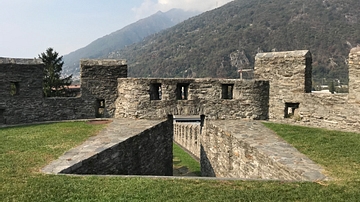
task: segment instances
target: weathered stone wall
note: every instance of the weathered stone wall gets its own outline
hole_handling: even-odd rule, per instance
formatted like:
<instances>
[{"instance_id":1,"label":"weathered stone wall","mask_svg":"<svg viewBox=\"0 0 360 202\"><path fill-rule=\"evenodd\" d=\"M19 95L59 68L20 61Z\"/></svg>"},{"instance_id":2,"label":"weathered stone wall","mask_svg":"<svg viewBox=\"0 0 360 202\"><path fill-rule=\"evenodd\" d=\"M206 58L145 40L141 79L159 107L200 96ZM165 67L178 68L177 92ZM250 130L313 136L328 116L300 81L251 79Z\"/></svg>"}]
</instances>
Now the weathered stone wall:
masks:
<instances>
[{"instance_id":1,"label":"weathered stone wall","mask_svg":"<svg viewBox=\"0 0 360 202\"><path fill-rule=\"evenodd\" d=\"M270 93L269 116L270 120L274 120L289 123L295 123L312 126L355 131L360 130L360 103L357 102L360 92L359 78L360 70L359 59L360 52L358 47L350 51L349 60L349 94L322 94L312 93L307 90L311 84L311 54L307 51L296 51L272 53L259 53L256 58L254 75L256 79L260 79L269 80L270 84Z\"/></svg>"},{"instance_id":2,"label":"weathered stone wall","mask_svg":"<svg viewBox=\"0 0 360 202\"><path fill-rule=\"evenodd\" d=\"M158 119L165 118L168 114L177 115L197 115L206 114L209 119L240 119L244 118L253 119L267 119L268 109L268 92L269 86L267 81L253 81L229 79L147 79L129 78L127 79L118 79L118 86L119 96L116 102L116 112L115 117L120 117ZM177 88L178 84L186 84L188 89L187 93L187 99L178 100L177 93ZM151 86L155 85L161 85L161 99L155 100L151 99L152 90ZM223 99L223 91L224 85L233 86L232 99Z\"/></svg>"},{"instance_id":3,"label":"weathered stone wall","mask_svg":"<svg viewBox=\"0 0 360 202\"><path fill-rule=\"evenodd\" d=\"M274 162L267 156L259 152L256 148L252 146L244 139L238 139L231 134L231 131L225 131L212 123L207 122L205 128L206 130L202 138L201 155L201 170L202 176L217 177L242 178L257 179L270 179L293 180L298 179L297 173L292 173L283 166Z\"/></svg>"},{"instance_id":4,"label":"weathered stone wall","mask_svg":"<svg viewBox=\"0 0 360 202\"><path fill-rule=\"evenodd\" d=\"M86 174L109 175L149 175L170 176L173 174L172 161L173 156L172 152L173 136L173 122L171 117L168 120L150 128L136 135L123 140L111 147L60 172L62 173L73 174ZM127 127L124 127L124 131L119 131L118 137L126 137L127 134L123 134Z\"/></svg>"},{"instance_id":5,"label":"weathered stone wall","mask_svg":"<svg viewBox=\"0 0 360 202\"><path fill-rule=\"evenodd\" d=\"M201 169L202 176L211 177L237 178L256 179L289 180L321 180L326 178L322 173L322 168L318 166L313 162L264 126L259 122L244 120L206 120L204 126L200 130L200 124L188 123L174 123L174 141L200 159Z\"/></svg>"},{"instance_id":6,"label":"weathered stone wall","mask_svg":"<svg viewBox=\"0 0 360 202\"><path fill-rule=\"evenodd\" d=\"M358 48L354 48L350 51L349 58L349 102L352 103L356 104L360 104L360 47L356 47Z\"/></svg>"},{"instance_id":7,"label":"weathered stone wall","mask_svg":"<svg viewBox=\"0 0 360 202\"><path fill-rule=\"evenodd\" d=\"M99 99L104 99L104 108L103 117L113 117L116 97L117 97L117 77L126 77L127 73L127 68L124 61L104 60L86 60L82 62L82 96L77 98L59 98L61 97L47 98L43 97L42 85L44 64L40 60L32 59L18 59L0 58L0 124L15 124L48 121L82 119L95 118L99 108L98 103Z\"/></svg>"},{"instance_id":8,"label":"weathered stone wall","mask_svg":"<svg viewBox=\"0 0 360 202\"><path fill-rule=\"evenodd\" d=\"M87 100L93 100L95 108L96 113L99 118L103 117L107 118L114 117L115 109L115 102L118 96L117 92L117 85L118 87L117 78L127 78L127 66L125 60L109 60L111 59L93 60L88 59L80 61L81 69L80 76L81 74L81 89L82 97ZM105 102L101 112L98 112L100 102Z\"/></svg>"},{"instance_id":9,"label":"weathered stone wall","mask_svg":"<svg viewBox=\"0 0 360 202\"><path fill-rule=\"evenodd\" d=\"M181 146L187 150L196 157L200 159L200 136L201 128L200 123L174 123L174 141Z\"/></svg>"},{"instance_id":10,"label":"weathered stone wall","mask_svg":"<svg viewBox=\"0 0 360 202\"><path fill-rule=\"evenodd\" d=\"M270 81L269 115L269 119L275 119L284 118L285 103L300 103L303 99L303 94L311 92L311 73L312 69L311 64L311 55L309 51L290 51L288 52L282 52L260 53L257 54L255 60L254 75L255 79L267 80Z\"/></svg>"}]
</instances>

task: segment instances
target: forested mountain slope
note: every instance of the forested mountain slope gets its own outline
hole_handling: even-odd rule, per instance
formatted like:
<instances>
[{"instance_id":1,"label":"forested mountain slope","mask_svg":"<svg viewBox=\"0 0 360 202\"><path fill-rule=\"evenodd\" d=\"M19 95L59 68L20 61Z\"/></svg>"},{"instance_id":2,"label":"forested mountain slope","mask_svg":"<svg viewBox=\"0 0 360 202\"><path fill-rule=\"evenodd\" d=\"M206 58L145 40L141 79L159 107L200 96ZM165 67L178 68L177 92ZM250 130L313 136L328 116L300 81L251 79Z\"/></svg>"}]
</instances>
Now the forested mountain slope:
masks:
<instances>
[{"instance_id":1,"label":"forested mountain slope","mask_svg":"<svg viewBox=\"0 0 360 202\"><path fill-rule=\"evenodd\" d=\"M350 49L360 44L360 0L236 0L217 9L209 11L185 21L171 28L149 37L139 43L129 46L122 50L113 52L110 57L115 58L128 59L129 73L131 77L221 77L238 78L237 68L253 68L254 58L257 52L309 49L313 55L313 73L315 81L324 78L339 78L343 82L347 82L347 58Z\"/></svg>"},{"instance_id":2,"label":"forested mountain slope","mask_svg":"<svg viewBox=\"0 0 360 202\"><path fill-rule=\"evenodd\" d=\"M126 46L140 41L145 37L175 25L199 13L197 12L193 12L185 11L178 9L173 9L165 13L160 11L153 15L147 18L145 18L123 28L110 34L100 38L94 41L88 45L67 55L64 55L63 59L64 61L64 65L63 69L65 74L73 74L77 77L79 74L79 63L80 59L89 58L89 59L102 58L107 58L110 53L116 50L120 50Z\"/></svg>"}]
</instances>

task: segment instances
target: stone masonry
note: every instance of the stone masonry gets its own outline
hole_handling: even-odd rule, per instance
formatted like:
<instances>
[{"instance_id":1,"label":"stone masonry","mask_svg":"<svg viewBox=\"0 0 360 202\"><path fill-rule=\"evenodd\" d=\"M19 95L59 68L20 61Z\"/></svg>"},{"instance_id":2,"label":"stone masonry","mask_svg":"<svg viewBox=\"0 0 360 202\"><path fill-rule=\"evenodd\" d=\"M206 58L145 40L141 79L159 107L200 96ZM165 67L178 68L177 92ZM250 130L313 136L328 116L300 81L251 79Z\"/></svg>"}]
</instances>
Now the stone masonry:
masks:
<instances>
[{"instance_id":1,"label":"stone masonry","mask_svg":"<svg viewBox=\"0 0 360 202\"><path fill-rule=\"evenodd\" d=\"M265 81L254 81L231 79L150 79L129 78L125 79L118 79L119 87L118 85L119 96L116 102L116 112L115 117L132 118L158 119L164 118L168 115L205 115L211 119L248 119L263 120L267 119L268 110L268 100L269 84ZM156 90L151 86L157 86ZM158 95L153 96L154 93Z\"/></svg>"},{"instance_id":2,"label":"stone masonry","mask_svg":"<svg viewBox=\"0 0 360 202\"><path fill-rule=\"evenodd\" d=\"M360 131L360 61L360 48L353 48L349 56L349 94L325 95L311 93L311 53L305 50L299 51L260 53L255 58L254 76L256 80L224 79L159 79L127 78L127 66L124 60L81 60L81 97L73 98L44 98L42 94L42 73L43 64L37 60L15 59L0 58L0 125L27 123L43 121L68 120L101 117L127 121L134 120L162 120L171 115L205 115L207 120L204 128L190 128L177 125L176 140L197 153L199 149L203 175L209 176L273 179L308 180L325 179L319 168L291 147L283 142L270 132L262 129L257 133L258 127L251 123L245 124L244 120L270 120L337 129ZM145 166L136 160L151 150L155 156L170 150L168 146L170 136L163 135L162 130L169 134L166 124L149 130L145 129L137 135L105 150L96 150L97 154L89 159L83 159L82 163L70 168L71 173L100 173L155 174L153 170L160 169L162 173L169 174L166 167L170 165L169 157L159 161L149 161L153 168L135 169ZM157 150L158 144L165 144L166 150ZM124 156L125 152L130 148L134 150ZM127 162L128 164L117 164L117 162Z\"/></svg>"},{"instance_id":3,"label":"stone masonry","mask_svg":"<svg viewBox=\"0 0 360 202\"><path fill-rule=\"evenodd\" d=\"M46 121L85 119L100 117L112 117L115 111L114 104L117 97L117 78L127 77L127 68L125 61L103 60L83 60L81 64L82 66L82 73L81 78L82 82L81 91L81 97L72 98L60 97L56 97L44 98L42 90L43 71L44 67L41 60L27 59L18 59L0 58L0 125L7 124L13 124L28 123Z\"/></svg>"},{"instance_id":4,"label":"stone masonry","mask_svg":"<svg viewBox=\"0 0 360 202\"><path fill-rule=\"evenodd\" d=\"M206 120L202 129L200 124L178 123L174 123L174 141L200 159L201 169L202 176L209 177L252 179L283 180L310 181L324 180L328 178L323 173L323 169L298 151L260 123L256 121L236 120Z\"/></svg>"},{"instance_id":5,"label":"stone masonry","mask_svg":"<svg viewBox=\"0 0 360 202\"><path fill-rule=\"evenodd\" d=\"M158 175L171 176L173 171L172 166L172 138L173 134L171 118L166 121L162 120L142 120L120 119L115 119L106 128L101 131L99 135L90 138L81 145L66 152L65 154L42 169L43 172L51 174L82 174L105 175Z\"/></svg>"},{"instance_id":6,"label":"stone masonry","mask_svg":"<svg viewBox=\"0 0 360 202\"><path fill-rule=\"evenodd\" d=\"M360 71L359 64L360 52L358 47L351 50L349 57L349 94L323 94L311 93L311 60L309 51L297 51L283 52L261 53L257 54L255 64L254 75L256 79L270 80L269 119L276 121L334 129L338 129L354 131L360 131L360 103L358 102L360 93L359 77Z\"/></svg>"}]
</instances>

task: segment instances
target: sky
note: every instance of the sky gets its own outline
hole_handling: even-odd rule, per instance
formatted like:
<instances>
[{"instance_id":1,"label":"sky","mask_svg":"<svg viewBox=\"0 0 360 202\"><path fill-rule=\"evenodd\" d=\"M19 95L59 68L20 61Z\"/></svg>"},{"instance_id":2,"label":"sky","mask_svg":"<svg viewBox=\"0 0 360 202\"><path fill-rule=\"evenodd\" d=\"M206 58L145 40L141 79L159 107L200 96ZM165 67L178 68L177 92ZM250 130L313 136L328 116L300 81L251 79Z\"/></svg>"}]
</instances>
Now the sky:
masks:
<instances>
[{"instance_id":1,"label":"sky","mask_svg":"<svg viewBox=\"0 0 360 202\"><path fill-rule=\"evenodd\" d=\"M61 55L65 55L78 49L84 47L93 41L122 28L125 26L147 17L159 11L165 12L173 8L180 8L186 10L207 11L225 4L233 0L129 0L0 0L0 57L25 58L32 58L36 57L50 47L51 47Z\"/></svg>"}]
</instances>

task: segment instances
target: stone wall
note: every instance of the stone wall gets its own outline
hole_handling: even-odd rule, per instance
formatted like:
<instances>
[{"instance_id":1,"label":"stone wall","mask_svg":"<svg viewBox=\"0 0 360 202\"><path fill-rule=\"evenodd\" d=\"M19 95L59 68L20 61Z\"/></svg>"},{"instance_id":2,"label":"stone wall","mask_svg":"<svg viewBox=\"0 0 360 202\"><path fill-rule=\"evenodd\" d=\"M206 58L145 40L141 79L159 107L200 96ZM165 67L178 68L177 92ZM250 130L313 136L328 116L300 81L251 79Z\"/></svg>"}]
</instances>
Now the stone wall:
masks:
<instances>
[{"instance_id":1,"label":"stone wall","mask_svg":"<svg viewBox=\"0 0 360 202\"><path fill-rule=\"evenodd\" d=\"M61 173L72 174L85 174L108 175L148 175L171 176L173 171L172 164L173 153L172 155L173 133L173 122L171 117L168 120L150 128L134 136L125 139L97 154L61 171ZM127 130L124 126L124 130L119 132L118 136L121 137L127 136L127 134L122 134Z\"/></svg>"},{"instance_id":2,"label":"stone wall","mask_svg":"<svg viewBox=\"0 0 360 202\"><path fill-rule=\"evenodd\" d=\"M267 81L254 81L230 79L147 79L129 78L127 79L118 79L118 92L119 96L116 102L116 113L114 117L158 119L165 118L168 114L177 115L197 115L206 114L209 119L241 119L245 118L250 119L267 119L268 109L268 98L269 86ZM185 92L179 94L179 88L183 88Z\"/></svg>"},{"instance_id":3,"label":"stone wall","mask_svg":"<svg viewBox=\"0 0 360 202\"><path fill-rule=\"evenodd\" d=\"M115 109L115 102L117 95L117 77L127 77L127 68L125 61L103 60L86 60L82 61L82 73L81 77L82 81L81 89L82 93L81 97L73 98L56 97L48 98L43 97L42 85L44 64L40 60L34 59L22 59L0 58L0 124L15 124L36 122L95 118L99 114L99 110L103 110L100 117L113 117ZM103 100L103 106L99 106L100 100Z\"/></svg>"},{"instance_id":4,"label":"stone wall","mask_svg":"<svg viewBox=\"0 0 360 202\"><path fill-rule=\"evenodd\" d=\"M356 104L360 104L360 47L356 47L358 48L354 48L350 51L349 58L349 102L352 103Z\"/></svg>"},{"instance_id":5,"label":"stone wall","mask_svg":"<svg viewBox=\"0 0 360 202\"><path fill-rule=\"evenodd\" d=\"M241 120L206 120L204 126L200 129L200 124L188 123L174 123L174 141L200 159L201 169L202 176L211 177L255 179L288 180L307 180L311 181L318 180L322 180L326 178L322 173L322 168L317 165L260 123L260 122Z\"/></svg>"},{"instance_id":6,"label":"stone wall","mask_svg":"<svg viewBox=\"0 0 360 202\"><path fill-rule=\"evenodd\" d=\"M305 51L300 51L279 52L263 53L258 53L255 58L254 77L258 79L266 80L270 81L269 115L269 119L275 119L284 118L285 103L298 103L303 100L303 94L311 92L311 73L312 69L311 64L311 55L309 51Z\"/></svg>"},{"instance_id":7,"label":"stone wall","mask_svg":"<svg viewBox=\"0 0 360 202\"><path fill-rule=\"evenodd\" d=\"M109 59L95 60L86 59L88 60L80 60L81 72L80 71L81 79L81 89L82 97L87 100L93 100L97 117L101 118L105 117L106 118L114 117L115 107L115 102L118 96L117 91L117 85L118 87L117 78L127 78L127 66L125 60L113 60Z\"/></svg>"},{"instance_id":8,"label":"stone wall","mask_svg":"<svg viewBox=\"0 0 360 202\"><path fill-rule=\"evenodd\" d=\"M199 159L200 159L200 144L201 128L200 123L174 123L174 142L175 142L187 150L192 154Z\"/></svg>"},{"instance_id":9,"label":"stone wall","mask_svg":"<svg viewBox=\"0 0 360 202\"><path fill-rule=\"evenodd\" d=\"M262 53L257 54L256 58L254 74L255 78L267 80L270 82L269 115L269 119L289 123L294 123L304 125L334 129L338 129L356 131L360 131L360 104L358 101L360 92L359 77L360 72L359 57L360 54L359 47L351 50L349 57L349 94L325 94L311 93L309 90L311 86L311 54L307 51L294 51L284 52Z\"/></svg>"}]
</instances>

